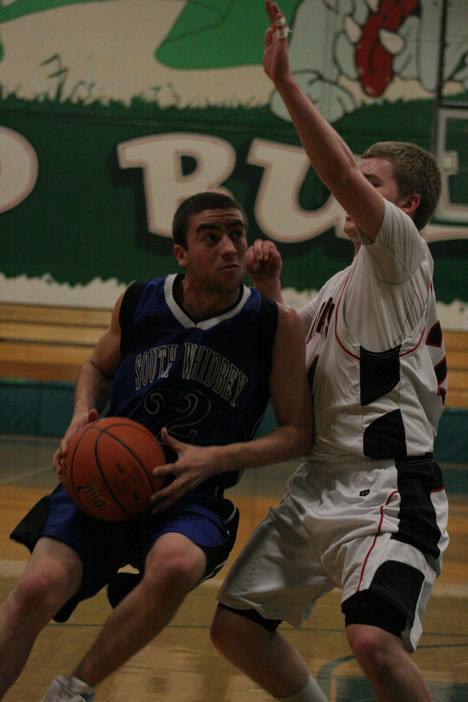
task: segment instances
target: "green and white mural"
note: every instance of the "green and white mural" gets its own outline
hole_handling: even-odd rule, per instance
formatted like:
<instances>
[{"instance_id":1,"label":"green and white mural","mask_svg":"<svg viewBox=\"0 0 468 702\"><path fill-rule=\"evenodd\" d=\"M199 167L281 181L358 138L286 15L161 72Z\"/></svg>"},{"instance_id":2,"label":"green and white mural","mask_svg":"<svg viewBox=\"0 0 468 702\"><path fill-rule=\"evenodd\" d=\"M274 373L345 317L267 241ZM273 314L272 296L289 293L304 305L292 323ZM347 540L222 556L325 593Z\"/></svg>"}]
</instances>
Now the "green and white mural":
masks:
<instances>
[{"instance_id":1,"label":"green and white mural","mask_svg":"<svg viewBox=\"0 0 468 702\"><path fill-rule=\"evenodd\" d=\"M350 261L351 247L341 236L342 211L310 170L290 120L261 67L265 18L262 0L0 0L0 301L108 307L129 281L175 270L170 237L172 215L180 199L204 188L227 190L242 202L250 218L250 237L265 236L277 242L284 259L283 281L294 305ZM357 154L376 139L411 140L429 149L433 124L442 0L283 0L282 5L292 29L290 54L293 71L306 91ZM435 281L444 325L468 330L468 109L442 109L438 119L438 157L444 173L444 193L437 215L425 232L436 263ZM447 104L468 101L468 1L449 0L444 71L444 93Z\"/></svg>"}]
</instances>

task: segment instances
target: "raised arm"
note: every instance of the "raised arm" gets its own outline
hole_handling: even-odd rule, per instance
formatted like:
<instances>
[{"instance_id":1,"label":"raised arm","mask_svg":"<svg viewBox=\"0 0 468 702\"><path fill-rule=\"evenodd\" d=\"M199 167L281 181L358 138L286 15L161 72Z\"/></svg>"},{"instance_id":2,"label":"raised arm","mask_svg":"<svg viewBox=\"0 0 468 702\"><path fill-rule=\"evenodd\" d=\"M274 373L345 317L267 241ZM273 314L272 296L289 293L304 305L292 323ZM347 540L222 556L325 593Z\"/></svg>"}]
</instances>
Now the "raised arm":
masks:
<instances>
[{"instance_id":1,"label":"raised arm","mask_svg":"<svg viewBox=\"0 0 468 702\"><path fill-rule=\"evenodd\" d=\"M120 352L120 341L121 335L119 319L122 297L120 297L114 306L110 326L100 338L87 361L81 367L75 390L74 409L72 418L60 445L53 458L54 467L57 472L61 472L61 463L66 454L69 439L77 432L90 422L98 419L100 413L104 408L109 397L114 374L121 359Z\"/></svg>"},{"instance_id":2,"label":"raised arm","mask_svg":"<svg viewBox=\"0 0 468 702\"><path fill-rule=\"evenodd\" d=\"M353 220L358 229L372 239L376 237L382 224L384 213L384 201L382 197L360 172L353 154L334 128L323 118L313 104L300 88L294 78L289 68L287 30L284 23L284 17L277 4L267 0L265 4L270 23L265 36L264 70L275 86L282 98L313 167L319 177Z\"/></svg>"},{"instance_id":3,"label":"raised arm","mask_svg":"<svg viewBox=\"0 0 468 702\"><path fill-rule=\"evenodd\" d=\"M255 468L306 454L310 451L313 434L311 398L305 367L305 340L302 324L296 312L280 305L277 331L273 352L272 372L270 378L270 391L278 427L263 437L248 441L219 446L200 447L178 442L163 429L163 438L178 455L178 460L174 463L159 467L154 470L154 476L174 475L174 481L155 496L158 501L158 510L168 507L183 495L214 474L241 469Z\"/></svg>"}]
</instances>

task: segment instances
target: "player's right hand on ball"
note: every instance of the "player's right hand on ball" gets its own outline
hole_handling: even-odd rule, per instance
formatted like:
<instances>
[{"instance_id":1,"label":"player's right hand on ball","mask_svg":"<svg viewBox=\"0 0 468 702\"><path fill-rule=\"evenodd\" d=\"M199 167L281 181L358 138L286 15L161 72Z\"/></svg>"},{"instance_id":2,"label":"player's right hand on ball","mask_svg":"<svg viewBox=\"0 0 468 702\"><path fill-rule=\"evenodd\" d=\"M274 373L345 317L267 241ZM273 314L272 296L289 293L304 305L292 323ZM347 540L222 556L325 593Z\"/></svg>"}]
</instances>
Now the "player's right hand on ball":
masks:
<instances>
[{"instance_id":1,"label":"player's right hand on ball","mask_svg":"<svg viewBox=\"0 0 468 702\"><path fill-rule=\"evenodd\" d=\"M167 474L173 477L173 481L156 492L152 497L152 502L156 505L151 512L156 513L168 508L184 495L193 490L202 482L217 472L220 464L218 457L222 451L222 447L216 446L199 446L182 442L169 434L167 428L162 428L161 433L161 441L171 448L177 455L176 461L155 467L153 471L153 477L165 480Z\"/></svg>"},{"instance_id":2,"label":"player's right hand on ball","mask_svg":"<svg viewBox=\"0 0 468 702\"><path fill-rule=\"evenodd\" d=\"M79 431L83 429L86 425L99 419L99 415L97 410L93 409L82 411L78 413L75 412L68 428L57 450L53 456L53 467L56 473L60 476L63 470L63 462L66 456L68 444L71 437Z\"/></svg>"}]
</instances>

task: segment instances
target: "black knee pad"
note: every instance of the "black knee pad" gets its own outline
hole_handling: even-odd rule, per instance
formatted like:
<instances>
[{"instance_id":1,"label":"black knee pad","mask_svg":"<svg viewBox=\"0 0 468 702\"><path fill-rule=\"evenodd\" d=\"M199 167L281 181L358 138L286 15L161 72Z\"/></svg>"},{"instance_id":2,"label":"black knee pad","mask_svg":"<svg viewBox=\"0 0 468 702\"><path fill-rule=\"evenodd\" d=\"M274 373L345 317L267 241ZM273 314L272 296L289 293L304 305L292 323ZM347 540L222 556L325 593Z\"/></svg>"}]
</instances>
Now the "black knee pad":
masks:
<instances>
[{"instance_id":1,"label":"black knee pad","mask_svg":"<svg viewBox=\"0 0 468 702\"><path fill-rule=\"evenodd\" d=\"M230 607L219 602L219 607L234 613L258 624L264 628L271 633L275 631L281 622L282 620L269 619L265 618L254 609L238 609Z\"/></svg>"},{"instance_id":2,"label":"black knee pad","mask_svg":"<svg viewBox=\"0 0 468 702\"><path fill-rule=\"evenodd\" d=\"M353 624L360 624L376 626L399 637L405 628L407 619L406 615L382 597L374 593L369 590L365 590L356 594L345 600L341 606L342 611L345 616L345 622L346 626Z\"/></svg>"}]
</instances>

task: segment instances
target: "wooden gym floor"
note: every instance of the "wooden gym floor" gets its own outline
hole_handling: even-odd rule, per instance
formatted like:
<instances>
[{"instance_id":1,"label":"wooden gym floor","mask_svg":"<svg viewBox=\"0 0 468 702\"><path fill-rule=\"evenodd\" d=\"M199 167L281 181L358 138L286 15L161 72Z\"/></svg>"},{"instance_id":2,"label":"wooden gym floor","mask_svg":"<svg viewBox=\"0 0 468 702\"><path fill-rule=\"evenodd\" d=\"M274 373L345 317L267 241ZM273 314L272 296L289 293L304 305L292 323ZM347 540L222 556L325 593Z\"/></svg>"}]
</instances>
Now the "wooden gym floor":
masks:
<instances>
[{"instance_id":1,"label":"wooden gym floor","mask_svg":"<svg viewBox=\"0 0 468 702\"><path fill-rule=\"evenodd\" d=\"M216 604L215 597L226 568L217 578L203 584L191 594L169 627L154 641L98 688L97 702L264 702L271 698L216 654L209 639L209 627ZM451 542L446 556L443 575L437 583L425 619L425 632L415 658L432 688L434 702L462 702L468 699L468 467L446 464L445 470L451 506L450 521ZM49 461L58 441L51 439L15 436L0 436L0 596L3 601L25 564L27 550L8 539L8 533L19 518L35 500L56 483ZM298 631L282 624L282 631L300 650L308 661L312 672L319 678L330 699L336 702L366 702L375 698L350 654L344 635L337 591L333 592L320 602L310 620ZM50 624L40 635L21 678L5 697L5 702L38 702L51 679L58 673L68 672L94 639L110 610L103 592L95 598L82 604L67 624ZM285 464L246 473L231 495L241 508L240 533L234 556L271 504L278 500L292 466Z\"/></svg>"}]
</instances>

